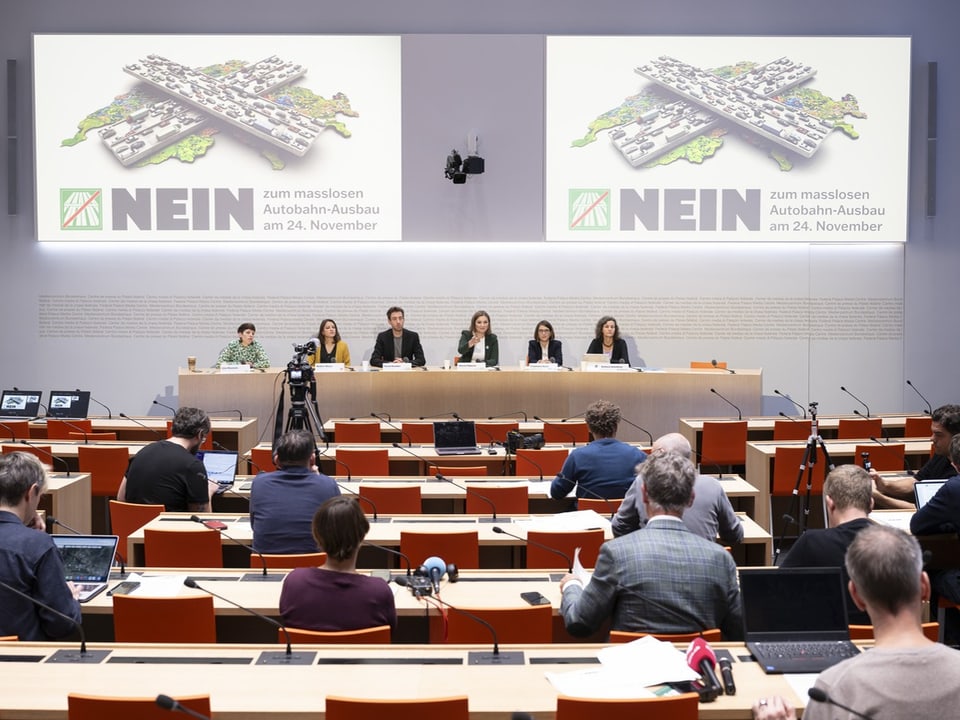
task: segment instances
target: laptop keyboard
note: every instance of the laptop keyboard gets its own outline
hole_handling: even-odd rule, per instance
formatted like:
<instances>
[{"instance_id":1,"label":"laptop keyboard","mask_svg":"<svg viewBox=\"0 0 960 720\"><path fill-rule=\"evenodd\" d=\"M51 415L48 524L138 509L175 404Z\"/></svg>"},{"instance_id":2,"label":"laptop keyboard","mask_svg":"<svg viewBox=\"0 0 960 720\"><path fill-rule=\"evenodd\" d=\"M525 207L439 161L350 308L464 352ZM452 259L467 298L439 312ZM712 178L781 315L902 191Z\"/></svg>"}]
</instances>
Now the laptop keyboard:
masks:
<instances>
[{"instance_id":1,"label":"laptop keyboard","mask_svg":"<svg viewBox=\"0 0 960 720\"><path fill-rule=\"evenodd\" d=\"M78 589L80 593L92 592L98 588L102 583L75 583L75 585Z\"/></svg>"},{"instance_id":2,"label":"laptop keyboard","mask_svg":"<svg viewBox=\"0 0 960 720\"><path fill-rule=\"evenodd\" d=\"M827 642L758 642L754 644L757 649L765 654L767 658L779 658L783 659L800 658L832 658L843 659L858 655L859 651L850 641L829 641Z\"/></svg>"}]
</instances>

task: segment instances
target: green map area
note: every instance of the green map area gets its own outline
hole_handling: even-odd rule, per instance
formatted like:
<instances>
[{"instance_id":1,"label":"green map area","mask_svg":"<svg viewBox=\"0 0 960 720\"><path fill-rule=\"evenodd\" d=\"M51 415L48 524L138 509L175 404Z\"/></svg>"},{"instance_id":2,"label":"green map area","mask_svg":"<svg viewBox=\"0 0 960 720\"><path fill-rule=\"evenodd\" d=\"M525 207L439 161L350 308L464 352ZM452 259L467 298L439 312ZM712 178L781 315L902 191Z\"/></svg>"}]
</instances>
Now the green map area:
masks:
<instances>
[{"instance_id":1,"label":"green map area","mask_svg":"<svg viewBox=\"0 0 960 720\"><path fill-rule=\"evenodd\" d=\"M256 142L254 138L224 123L215 120L192 134L136 163L138 167L161 163L171 159L191 164L214 148L216 136L221 132L228 132L234 138L258 152L275 170L283 169L286 163L280 151ZM340 91L327 99L302 86L287 85L261 97L296 110L305 116L322 120L328 128L345 138L351 137L351 131L337 116L359 117L359 113L352 109L348 96ZM88 114L77 123L77 133L61 141L62 147L73 147L86 140L89 133L122 120L137 110L168 98L145 84L139 84L129 92L116 96L110 104ZM224 63L200 68L200 72L215 78L223 77L244 67L249 63L239 60L230 60Z\"/></svg>"},{"instance_id":2,"label":"green map area","mask_svg":"<svg viewBox=\"0 0 960 720\"><path fill-rule=\"evenodd\" d=\"M789 171L794 166L784 149L771 146L752 133L747 132L734 123L725 128L713 128L672 150L656 157L640 167L650 168L683 160L697 164L703 163L720 151L723 145L723 137L731 131L746 142L764 150L782 171ZM860 109L857 98L849 93L838 100L831 98L812 88L795 87L771 99L834 124L834 128L855 140L860 135L848 118L866 119L867 115ZM597 141L600 133L635 122L648 112L673 102L677 99L659 87L653 86L625 99L622 104L603 113L590 122L584 135L571 141L572 148L583 148ZM732 80L756 67L758 63L742 61L735 64L707 70L712 74L727 80Z\"/></svg>"}]
</instances>

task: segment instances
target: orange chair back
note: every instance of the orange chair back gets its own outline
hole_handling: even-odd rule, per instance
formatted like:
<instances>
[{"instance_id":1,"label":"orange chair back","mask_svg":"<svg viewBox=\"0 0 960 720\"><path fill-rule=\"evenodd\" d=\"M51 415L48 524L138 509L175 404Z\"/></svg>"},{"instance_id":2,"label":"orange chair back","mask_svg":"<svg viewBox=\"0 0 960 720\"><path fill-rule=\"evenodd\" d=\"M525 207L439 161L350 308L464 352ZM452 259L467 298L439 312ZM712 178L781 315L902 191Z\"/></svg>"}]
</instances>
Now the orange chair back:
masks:
<instances>
[{"instance_id":1,"label":"orange chair back","mask_svg":"<svg viewBox=\"0 0 960 720\"><path fill-rule=\"evenodd\" d=\"M500 643L552 643L553 623L553 609L549 604L536 606L521 606L510 608L491 608L461 607L462 613L450 609L447 615L447 632L445 643L490 643L492 639L490 630L465 613L469 613L478 617L492 625Z\"/></svg>"},{"instance_id":2,"label":"orange chair back","mask_svg":"<svg viewBox=\"0 0 960 720\"><path fill-rule=\"evenodd\" d=\"M539 478L542 473L544 479L550 479L559 472L569 453L568 448L553 448L549 449L531 450L518 449L515 456L515 474Z\"/></svg>"},{"instance_id":3,"label":"orange chair back","mask_svg":"<svg viewBox=\"0 0 960 720\"><path fill-rule=\"evenodd\" d=\"M367 699L327 696L325 700L325 720L383 720L387 718L394 720L469 720L468 698L464 696L441 698L397 699Z\"/></svg>"},{"instance_id":4,"label":"orange chair back","mask_svg":"<svg viewBox=\"0 0 960 720\"><path fill-rule=\"evenodd\" d=\"M63 467L57 467L57 463L54 461L51 453L52 449L50 445L18 445L4 444L2 447L2 454L6 454L16 452L23 452L33 455L39 459L42 464L52 467L55 472L60 471Z\"/></svg>"},{"instance_id":5,"label":"orange chair back","mask_svg":"<svg viewBox=\"0 0 960 720\"><path fill-rule=\"evenodd\" d=\"M419 485L408 485L360 484L359 489L359 497L357 498L365 512L369 514L375 511L380 514L418 515L422 512L421 489Z\"/></svg>"},{"instance_id":6,"label":"orange chair back","mask_svg":"<svg viewBox=\"0 0 960 720\"><path fill-rule=\"evenodd\" d=\"M485 466L430 466L438 473L448 477L465 476L487 476L489 473L489 468Z\"/></svg>"},{"instance_id":7,"label":"orange chair back","mask_svg":"<svg viewBox=\"0 0 960 720\"><path fill-rule=\"evenodd\" d=\"M129 465L129 451L127 447L117 446L99 446L81 445L77 447L78 453L78 466L81 472L88 472L91 476L91 492L92 496L109 497L116 497L121 483Z\"/></svg>"},{"instance_id":8,"label":"orange chair back","mask_svg":"<svg viewBox=\"0 0 960 720\"><path fill-rule=\"evenodd\" d=\"M807 440L810 434L811 428L810 422L802 420L777 420L774 422L773 441Z\"/></svg>"},{"instance_id":9,"label":"orange chair back","mask_svg":"<svg viewBox=\"0 0 960 720\"><path fill-rule=\"evenodd\" d=\"M849 625L850 640L870 640L874 639L874 629L872 625ZM939 632L940 626L939 622L933 621L922 623L922 631L925 637L930 640L935 642L939 641Z\"/></svg>"},{"instance_id":10,"label":"orange chair back","mask_svg":"<svg viewBox=\"0 0 960 720\"><path fill-rule=\"evenodd\" d=\"M609 516L617 512L624 498L612 498L610 499L581 497L577 499L577 508L580 510L592 509L599 514Z\"/></svg>"},{"instance_id":11,"label":"orange chair back","mask_svg":"<svg viewBox=\"0 0 960 720\"><path fill-rule=\"evenodd\" d=\"M379 422L334 422L334 439L337 444L350 443L379 444L381 441L381 431Z\"/></svg>"},{"instance_id":12,"label":"orange chair back","mask_svg":"<svg viewBox=\"0 0 960 720\"><path fill-rule=\"evenodd\" d=\"M349 474L353 479L364 475L371 476L390 476L388 449L374 449L370 450L343 448L337 448L336 452L337 466L349 468Z\"/></svg>"},{"instance_id":13,"label":"orange chair back","mask_svg":"<svg viewBox=\"0 0 960 720\"><path fill-rule=\"evenodd\" d=\"M140 720L170 720L171 712L157 705L155 696L147 697L128 697L94 696L70 693L67 697L68 703L68 720L129 720L134 717ZM198 695L194 696L179 696L174 699L181 705L205 717L211 717L210 700L209 695Z\"/></svg>"},{"instance_id":14,"label":"orange chair back","mask_svg":"<svg viewBox=\"0 0 960 720\"><path fill-rule=\"evenodd\" d=\"M576 548L580 548L580 562L585 567L595 567L599 549L604 541L604 533L602 529L560 532L531 530L527 532L526 561L526 568L565 568L567 563L557 554L536 545L543 545L555 549L572 559Z\"/></svg>"},{"instance_id":15,"label":"orange chair back","mask_svg":"<svg viewBox=\"0 0 960 720\"><path fill-rule=\"evenodd\" d=\"M872 468L878 471L905 471L905 447L904 443L887 444L869 443L871 444L855 445L855 464L863 466L863 460L862 453L868 453Z\"/></svg>"},{"instance_id":16,"label":"orange chair back","mask_svg":"<svg viewBox=\"0 0 960 720\"><path fill-rule=\"evenodd\" d=\"M153 505L122 502L110 499L109 504L110 526L113 533L118 536L118 552L125 561L129 561L128 555L127 542L129 534L142 527L161 514L166 508L162 505Z\"/></svg>"},{"instance_id":17,"label":"orange chair back","mask_svg":"<svg viewBox=\"0 0 960 720\"><path fill-rule=\"evenodd\" d=\"M787 496L792 494L803 459L806 448L802 447L776 447L774 456L773 479L771 496ZM813 466L812 486L811 493L815 495L822 495L825 475L825 459L822 453L818 451L817 463ZM801 493L805 493L807 476L805 469L799 490Z\"/></svg>"},{"instance_id":18,"label":"orange chair back","mask_svg":"<svg viewBox=\"0 0 960 720\"><path fill-rule=\"evenodd\" d=\"M572 422L568 423L554 422L543 422L543 437L545 442L550 443L572 444L577 443L585 444L589 442L590 438L590 434L587 426L585 422Z\"/></svg>"},{"instance_id":19,"label":"orange chair back","mask_svg":"<svg viewBox=\"0 0 960 720\"><path fill-rule=\"evenodd\" d=\"M46 422L48 440L71 440L70 432L80 432L82 437L82 433L88 433L92 432L92 421L88 419L63 420L48 418Z\"/></svg>"},{"instance_id":20,"label":"orange chair back","mask_svg":"<svg viewBox=\"0 0 960 720\"><path fill-rule=\"evenodd\" d=\"M492 502L496 510L497 515L525 515L529 513L529 491L526 485L497 486L486 483L474 483L466 486L474 492L466 494L466 500L465 509L467 514L490 515L492 510L490 505L476 495L481 495Z\"/></svg>"},{"instance_id":21,"label":"orange chair back","mask_svg":"<svg viewBox=\"0 0 960 720\"><path fill-rule=\"evenodd\" d=\"M68 432L68 439L74 441L117 441L117 432L91 432L87 433L75 432Z\"/></svg>"},{"instance_id":22,"label":"orange chair back","mask_svg":"<svg viewBox=\"0 0 960 720\"><path fill-rule=\"evenodd\" d=\"M710 628L701 632L681 633L654 633L619 631L611 630L609 638L610 643L626 643L649 635L659 640L667 642L683 643L687 643L692 641L698 637L702 637L706 642L719 642L723 639L720 629L716 628Z\"/></svg>"},{"instance_id":23,"label":"orange chair back","mask_svg":"<svg viewBox=\"0 0 960 720\"><path fill-rule=\"evenodd\" d=\"M29 421L25 420L15 421L17 420L4 420L0 426L0 433L3 437L12 440L30 440Z\"/></svg>"},{"instance_id":24,"label":"orange chair back","mask_svg":"<svg viewBox=\"0 0 960 720\"><path fill-rule=\"evenodd\" d=\"M703 423L701 438L701 465L707 465L732 466L745 465L748 421L724 421L716 422L708 421Z\"/></svg>"},{"instance_id":25,"label":"orange chair back","mask_svg":"<svg viewBox=\"0 0 960 720\"><path fill-rule=\"evenodd\" d=\"M873 437L882 437L882 418L841 418L838 422L837 439L863 439Z\"/></svg>"},{"instance_id":26,"label":"orange chair back","mask_svg":"<svg viewBox=\"0 0 960 720\"><path fill-rule=\"evenodd\" d=\"M556 720L593 720L604 717L643 718L643 720L697 720L699 696L696 692L672 696L631 699L593 699L558 696L557 705Z\"/></svg>"},{"instance_id":27,"label":"orange chair back","mask_svg":"<svg viewBox=\"0 0 960 720\"><path fill-rule=\"evenodd\" d=\"M273 461L272 449L255 447L250 450L250 458L254 473L265 472L274 472L277 468Z\"/></svg>"},{"instance_id":28,"label":"orange chair back","mask_svg":"<svg viewBox=\"0 0 960 720\"><path fill-rule=\"evenodd\" d=\"M144 546L145 566L152 567L194 568L223 568L221 540L219 532L209 529L185 530L163 530L146 528L144 532Z\"/></svg>"},{"instance_id":29,"label":"orange chair back","mask_svg":"<svg viewBox=\"0 0 960 720\"><path fill-rule=\"evenodd\" d=\"M5 636L0 636L0 642L14 642L19 640L19 637L16 635L7 635Z\"/></svg>"},{"instance_id":30,"label":"orange chair back","mask_svg":"<svg viewBox=\"0 0 960 720\"><path fill-rule=\"evenodd\" d=\"M931 420L930 416L920 416L918 417L908 417L905 419L904 434L904 438L928 438L932 436Z\"/></svg>"},{"instance_id":31,"label":"orange chair back","mask_svg":"<svg viewBox=\"0 0 960 720\"><path fill-rule=\"evenodd\" d=\"M265 562L267 568L276 568L283 569L305 567L319 567L327 561L327 553L322 552L314 553L290 554L260 554L250 553L250 567L258 569L263 567Z\"/></svg>"},{"instance_id":32,"label":"orange chair back","mask_svg":"<svg viewBox=\"0 0 960 720\"><path fill-rule=\"evenodd\" d=\"M690 369L727 369L727 361L690 361Z\"/></svg>"},{"instance_id":33,"label":"orange chair back","mask_svg":"<svg viewBox=\"0 0 960 720\"><path fill-rule=\"evenodd\" d=\"M167 597L143 597L132 595L114 595L113 600L114 634L116 642L173 643L216 643L216 628L213 599L210 595Z\"/></svg>"},{"instance_id":34,"label":"orange chair back","mask_svg":"<svg viewBox=\"0 0 960 720\"><path fill-rule=\"evenodd\" d=\"M343 631L318 631L289 627L287 629L292 643L328 644L391 644L391 628L388 624L374 627ZM282 629L278 629L278 642L285 644L286 640Z\"/></svg>"},{"instance_id":35,"label":"orange chair back","mask_svg":"<svg viewBox=\"0 0 960 720\"><path fill-rule=\"evenodd\" d=\"M402 433L401 437L403 442L409 442L430 445L434 445L434 439L433 424L424 422L401 422Z\"/></svg>"},{"instance_id":36,"label":"orange chair back","mask_svg":"<svg viewBox=\"0 0 960 720\"><path fill-rule=\"evenodd\" d=\"M475 569L479 567L479 547L478 534L476 530L460 532L437 533L408 531L400 530L400 552L408 556L416 567L430 556L440 556L448 564L453 563L460 569Z\"/></svg>"},{"instance_id":37,"label":"orange chair back","mask_svg":"<svg viewBox=\"0 0 960 720\"><path fill-rule=\"evenodd\" d=\"M475 425L478 443L482 444L488 444L493 442L506 443L507 437L507 433L513 431L519 431L519 422L476 422Z\"/></svg>"},{"instance_id":38,"label":"orange chair back","mask_svg":"<svg viewBox=\"0 0 960 720\"><path fill-rule=\"evenodd\" d=\"M213 434L212 432L205 437L199 449L202 450L214 450L213 441ZM166 426L167 436L172 437L172 420L166 420Z\"/></svg>"}]
</instances>

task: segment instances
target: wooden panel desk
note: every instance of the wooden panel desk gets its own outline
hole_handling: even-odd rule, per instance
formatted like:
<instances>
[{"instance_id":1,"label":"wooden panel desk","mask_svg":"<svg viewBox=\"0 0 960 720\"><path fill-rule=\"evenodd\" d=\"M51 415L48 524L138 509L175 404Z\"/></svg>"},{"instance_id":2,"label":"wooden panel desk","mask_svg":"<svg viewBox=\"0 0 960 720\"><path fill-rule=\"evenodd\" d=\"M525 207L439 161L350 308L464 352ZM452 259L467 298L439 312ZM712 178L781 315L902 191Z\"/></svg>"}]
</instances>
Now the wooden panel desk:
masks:
<instances>
[{"instance_id":1,"label":"wooden panel desk","mask_svg":"<svg viewBox=\"0 0 960 720\"><path fill-rule=\"evenodd\" d=\"M60 472L68 467L72 472L78 470L78 447L84 444L82 440L78 441L70 441L60 440L50 441L41 440L30 442L34 445L49 446L52 457L41 457L41 462L52 467L55 471ZM113 441L91 441L89 445L106 446L119 446L127 448L131 458L148 443ZM2 446L9 447L19 445L24 448L23 443L16 443L4 442Z\"/></svg>"},{"instance_id":2,"label":"wooden panel desk","mask_svg":"<svg viewBox=\"0 0 960 720\"><path fill-rule=\"evenodd\" d=\"M470 420L523 410L529 417L560 418L581 414L590 403L604 397L620 405L624 417L644 427L655 436L676 430L678 417L699 417L726 411L727 406L709 390L713 387L749 415L760 414L763 371L746 369L732 374L714 370L668 369L646 372L537 372L506 368L498 372L468 372L432 368L407 372L345 372L316 374L320 418L368 417L371 412L385 413L398 418L416 418L454 412ZM268 426L274 416L285 377L284 368L270 368L262 372L226 374L208 370L191 372L182 368L179 373L179 397L182 405L219 408L234 407L259 419L261 428ZM644 441L647 435L623 422L620 431L621 440Z\"/></svg>"},{"instance_id":3,"label":"wooden panel desk","mask_svg":"<svg viewBox=\"0 0 960 720\"><path fill-rule=\"evenodd\" d=\"M65 473L48 473L47 490L39 506L49 515L82 534L92 533L91 504L91 478L89 473L72 472L68 477ZM70 533L64 528L54 524L51 531L58 534Z\"/></svg>"},{"instance_id":4,"label":"wooden panel desk","mask_svg":"<svg viewBox=\"0 0 960 720\"><path fill-rule=\"evenodd\" d=\"M278 645L94 645L90 649L109 651L108 657L96 666L45 661L58 649L76 650L77 644L49 643L9 643L3 648L5 659L24 658L23 662L6 662L0 677L0 716L13 720L66 720L68 693L144 697L210 694L212 714L219 720L323 720L327 695L367 698L415 698L467 695L472 720L508 720L513 712L528 712L540 720L555 719L557 692L543 675L596 668L596 653L602 646L553 644L501 647L524 651L523 665L478 666L467 663L467 650L487 649L479 646L296 646L295 652L317 652L311 665L274 667L253 664L263 650L277 651ZM740 661L747 653L741 644L719 644L714 647L731 651L738 693L699 707L700 720L745 720L751 717L750 705L757 697L781 695L797 708L804 707L806 698L797 696L783 675L765 675L756 663Z\"/></svg>"}]
</instances>

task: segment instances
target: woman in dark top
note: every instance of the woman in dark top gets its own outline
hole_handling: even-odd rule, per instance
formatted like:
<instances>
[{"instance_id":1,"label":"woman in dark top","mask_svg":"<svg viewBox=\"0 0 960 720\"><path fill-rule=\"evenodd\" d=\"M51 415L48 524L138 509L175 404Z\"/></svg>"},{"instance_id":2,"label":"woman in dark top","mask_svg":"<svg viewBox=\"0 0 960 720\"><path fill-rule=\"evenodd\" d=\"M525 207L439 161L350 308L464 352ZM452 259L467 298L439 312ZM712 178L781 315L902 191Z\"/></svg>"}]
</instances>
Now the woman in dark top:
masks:
<instances>
[{"instance_id":1,"label":"woman in dark top","mask_svg":"<svg viewBox=\"0 0 960 720\"><path fill-rule=\"evenodd\" d=\"M286 626L319 631L343 631L389 625L393 631L396 627L396 612L393 592L383 579L357 573L356 564L360 547L369 529L369 524L357 500L353 497L337 496L324 502L313 516L313 532L317 545L329 555L324 565L316 568L296 568L284 579L278 607Z\"/></svg>"},{"instance_id":2,"label":"woman in dark top","mask_svg":"<svg viewBox=\"0 0 960 720\"><path fill-rule=\"evenodd\" d=\"M527 364L544 363L549 363L553 362L561 366L563 365L561 342L555 339L555 334L552 324L546 320L542 320L537 324L532 340L528 342Z\"/></svg>"},{"instance_id":3,"label":"woman in dark top","mask_svg":"<svg viewBox=\"0 0 960 720\"><path fill-rule=\"evenodd\" d=\"M343 363L345 367L350 367L350 355L348 346L341 338L335 321L331 319L325 319L321 321L317 336L320 342L317 352L307 356L307 361L311 366L320 363Z\"/></svg>"},{"instance_id":4,"label":"woman in dark top","mask_svg":"<svg viewBox=\"0 0 960 720\"><path fill-rule=\"evenodd\" d=\"M487 367L496 367L499 363L499 352L497 336L491 332L490 317L486 311L480 310L472 314L470 330L462 330L458 346L459 362L464 363L483 361Z\"/></svg>"},{"instance_id":5,"label":"woman in dark top","mask_svg":"<svg viewBox=\"0 0 960 720\"><path fill-rule=\"evenodd\" d=\"M602 316L596 325L595 336L588 347L587 354L603 354L607 356L610 363L619 363L630 364L626 342L620 336L620 331L616 320L611 316Z\"/></svg>"}]
</instances>

